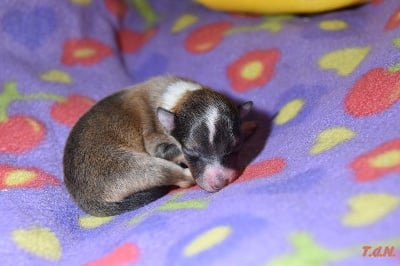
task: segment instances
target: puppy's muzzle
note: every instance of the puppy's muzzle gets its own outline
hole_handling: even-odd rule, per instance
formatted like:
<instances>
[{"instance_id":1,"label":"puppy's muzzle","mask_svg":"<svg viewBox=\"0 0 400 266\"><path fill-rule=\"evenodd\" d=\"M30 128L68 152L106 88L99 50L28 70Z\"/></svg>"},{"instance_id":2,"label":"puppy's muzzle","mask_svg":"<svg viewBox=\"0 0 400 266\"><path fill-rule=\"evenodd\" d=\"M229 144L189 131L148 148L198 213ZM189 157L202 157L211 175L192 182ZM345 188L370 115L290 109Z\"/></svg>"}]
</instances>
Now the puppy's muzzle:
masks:
<instances>
[{"instance_id":1,"label":"puppy's muzzle","mask_svg":"<svg viewBox=\"0 0 400 266\"><path fill-rule=\"evenodd\" d=\"M214 164L206 166L204 173L196 179L196 182L200 187L209 192L215 192L220 190L227 185L235 180L238 176L238 171L224 167L218 164Z\"/></svg>"}]
</instances>

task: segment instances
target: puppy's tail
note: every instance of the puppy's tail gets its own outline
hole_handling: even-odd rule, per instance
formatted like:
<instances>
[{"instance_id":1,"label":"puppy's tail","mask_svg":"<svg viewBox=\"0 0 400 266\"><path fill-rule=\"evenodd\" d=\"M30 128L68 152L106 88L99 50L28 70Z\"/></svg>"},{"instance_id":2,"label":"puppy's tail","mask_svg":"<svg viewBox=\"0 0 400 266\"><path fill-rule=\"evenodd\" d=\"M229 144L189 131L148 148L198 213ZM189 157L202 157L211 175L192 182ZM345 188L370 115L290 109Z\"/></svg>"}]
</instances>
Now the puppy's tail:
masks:
<instances>
[{"instance_id":1,"label":"puppy's tail","mask_svg":"<svg viewBox=\"0 0 400 266\"><path fill-rule=\"evenodd\" d=\"M117 202L110 202L98 201L87 203L86 206L81 205L80 207L84 210L91 215L96 216L112 216L120 214L124 212L134 210L144 206L162 197L168 193L172 188L172 186L163 186L161 187L156 187L148 189L143 191L137 192L121 201ZM90 206L90 209L85 207Z\"/></svg>"}]
</instances>

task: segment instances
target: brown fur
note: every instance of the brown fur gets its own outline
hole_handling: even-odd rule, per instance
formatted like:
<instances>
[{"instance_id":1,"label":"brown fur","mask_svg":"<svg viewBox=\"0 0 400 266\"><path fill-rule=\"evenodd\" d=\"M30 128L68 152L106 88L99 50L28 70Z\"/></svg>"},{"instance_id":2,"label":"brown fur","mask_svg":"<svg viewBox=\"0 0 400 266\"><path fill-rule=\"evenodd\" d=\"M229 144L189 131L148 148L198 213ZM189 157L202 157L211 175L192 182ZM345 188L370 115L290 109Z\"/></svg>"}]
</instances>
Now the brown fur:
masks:
<instances>
[{"instance_id":1,"label":"brown fur","mask_svg":"<svg viewBox=\"0 0 400 266\"><path fill-rule=\"evenodd\" d=\"M117 214L128 209L133 209L141 206L155 199L153 195L158 194L151 189L173 185L183 187L191 186L194 181L188 169L183 169L174 162L155 157L157 146L162 143L173 143L179 146L175 139L167 134L156 117L156 110L160 103L160 95L168 85L178 80L176 77L164 77L153 79L135 87L119 92L104 99L94 106L79 120L70 133L66 144L64 156L65 185L74 199L82 209L91 214L100 216ZM139 197L135 202L135 192Z\"/></svg>"}]
</instances>

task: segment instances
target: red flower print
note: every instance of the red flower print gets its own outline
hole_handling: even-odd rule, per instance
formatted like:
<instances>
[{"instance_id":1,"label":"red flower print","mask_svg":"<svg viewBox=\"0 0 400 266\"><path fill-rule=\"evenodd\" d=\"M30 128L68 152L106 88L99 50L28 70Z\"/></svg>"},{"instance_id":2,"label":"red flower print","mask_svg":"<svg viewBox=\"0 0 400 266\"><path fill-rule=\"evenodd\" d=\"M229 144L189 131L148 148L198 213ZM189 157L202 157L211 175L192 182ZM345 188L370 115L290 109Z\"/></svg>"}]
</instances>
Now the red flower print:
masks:
<instances>
[{"instance_id":1,"label":"red flower print","mask_svg":"<svg viewBox=\"0 0 400 266\"><path fill-rule=\"evenodd\" d=\"M158 29L159 28L152 28L144 32L138 32L127 29L122 29L118 31L117 36L118 41L122 51L126 53L132 53L136 52L144 45L157 33Z\"/></svg>"},{"instance_id":2,"label":"red flower print","mask_svg":"<svg viewBox=\"0 0 400 266\"><path fill-rule=\"evenodd\" d=\"M345 110L350 114L356 117L364 117L376 114L384 111L388 109L400 99L400 71L390 71L383 68L377 68L369 71L358 80L345 98Z\"/></svg>"},{"instance_id":3,"label":"red flower print","mask_svg":"<svg viewBox=\"0 0 400 266\"><path fill-rule=\"evenodd\" d=\"M373 150L359 156L350 164L350 168L355 172L355 177L357 181L370 181L375 180L387 174L392 173L400 172L400 138L384 143Z\"/></svg>"},{"instance_id":4,"label":"red flower print","mask_svg":"<svg viewBox=\"0 0 400 266\"><path fill-rule=\"evenodd\" d=\"M15 115L5 119L4 121L0 121L0 152L5 153L16 154L20 154L29 151L38 146L40 142L44 139L46 133L46 129L43 124L39 121L32 117L27 116L23 115Z\"/></svg>"},{"instance_id":5,"label":"red flower print","mask_svg":"<svg viewBox=\"0 0 400 266\"><path fill-rule=\"evenodd\" d=\"M40 169L31 167L29 168L18 168L13 166L7 165L0 165L0 189L19 188L38 188L42 187L46 185L60 185L60 183L55 177L50 175L46 173Z\"/></svg>"},{"instance_id":6,"label":"red flower print","mask_svg":"<svg viewBox=\"0 0 400 266\"><path fill-rule=\"evenodd\" d=\"M385 30L392 30L397 27L400 26L400 6L392 15L387 22L385 26Z\"/></svg>"},{"instance_id":7,"label":"red flower print","mask_svg":"<svg viewBox=\"0 0 400 266\"><path fill-rule=\"evenodd\" d=\"M268 50L255 50L247 53L234 62L228 66L227 73L229 79L234 90L241 92L249 90L253 88L263 86L272 78L275 73L275 66L278 61L280 57L280 51L277 49L270 49Z\"/></svg>"},{"instance_id":8,"label":"red flower print","mask_svg":"<svg viewBox=\"0 0 400 266\"><path fill-rule=\"evenodd\" d=\"M78 64L86 66L94 65L98 63L106 57L112 55L112 49L108 46L96 40L87 38L82 40L75 39L71 39L66 41L63 48L63 54L61 59L62 63L69 66Z\"/></svg>"},{"instance_id":9,"label":"red flower print","mask_svg":"<svg viewBox=\"0 0 400 266\"><path fill-rule=\"evenodd\" d=\"M122 0L104 0L105 6L108 10L108 11L114 15L119 18L123 18L126 15L127 11L127 4Z\"/></svg>"},{"instance_id":10,"label":"red flower print","mask_svg":"<svg viewBox=\"0 0 400 266\"><path fill-rule=\"evenodd\" d=\"M78 95L70 95L67 99L63 101L57 102L53 105L50 112L53 119L57 121L62 124L72 127L77 121L95 102L93 99L86 97Z\"/></svg>"},{"instance_id":11,"label":"red flower print","mask_svg":"<svg viewBox=\"0 0 400 266\"><path fill-rule=\"evenodd\" d=\"M131 265L136 262L139 258L140 254L139 248L134 244L130 243L126 243L121 245L109 253L102 257L98 259L85 264L85 266L108 266L115 265L113 266L120 265Z\"/></svg>"},{"instance_id":12,"label":"red flower print","mask_svg":"<svg viewBox=\"0 0 400 266\"><path fill-rule=\"evenodd\" d=\"M215 23L211 23L198 28L191 33L188 37L185 42L185 47L189 52L196 53L205 53L210 51L216 47L224 38L224 34L227 30L231 28L232 23L228 22L219 22Z\"/></svg>"},{"instance_id":13,"label":"red flower print","mask_svg":"<svg viewBox=\"0 0 400 266\"><path fill-rule=\"evenodd\" d=\"M274 158L268 160L262 161L251 165L246 168L242 174L237 180L236 182L242 182L247 181L258 178L271 176L276 174L282 171L286 167L286 163L285 159L281 158Z\"/></svg>"}]
</instances>

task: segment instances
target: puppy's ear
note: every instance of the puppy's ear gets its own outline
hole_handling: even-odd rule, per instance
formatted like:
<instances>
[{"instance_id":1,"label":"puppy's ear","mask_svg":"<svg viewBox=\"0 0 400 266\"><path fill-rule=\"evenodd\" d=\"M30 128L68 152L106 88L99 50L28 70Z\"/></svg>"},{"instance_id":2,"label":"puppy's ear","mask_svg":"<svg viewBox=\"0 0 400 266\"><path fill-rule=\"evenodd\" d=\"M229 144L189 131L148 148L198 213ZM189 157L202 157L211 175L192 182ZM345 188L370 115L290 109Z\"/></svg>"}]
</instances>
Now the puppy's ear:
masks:
<instances>
[{"instance_id":1,"label":"puppy's ear","mask_svg":"<svg viewBox=\"0 0 400 266\"><path fill-rule=\"evenodd\" d=\"M250 111L253 105L253 102L252 101L248 101L244 103L238 106L238 107L240 114L240 118L244 118Z\"/></svg>"},{"instance_id":2,"label":"puppy's ear","mask_svg":"<svg viewBox=\"0 0 400 266\"><path fill-rule=\"evenodd\" d=\"M175 114L163 108L159 107L157 109L157 116L159 121L166 130L170 133L175 127Z\"/></svg>"},{"instance_id":3,"label":"puppy's ear","mask_svg":"<svg viewBox=\"0 0 400 266\"><path fill-rule=\"evenodd\" d=\"M252 121L242 121L240 131L241 129L241 134L244 141L248 139L251 135L253 135L257 128L257 126L256 122ZM242 119L250 112L253 105L253 103L252 101L248 101L238 106L240 114L240 118Z\"/></svg>"},{"instance_id":4,"label":"puppy's ear","mask_svg":"<svg viewBox=\"0 0 400 266\"><path fill-rule=\"evenodd\" d=\"M256 122L252 121L246 121L241 124L240 132L241 131L242 140L245 141L251 136L254 134L257 128L257 126Z\"/></svg>"}]
</instances>

